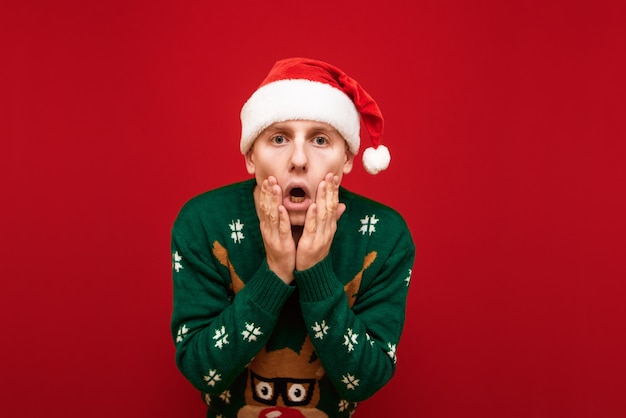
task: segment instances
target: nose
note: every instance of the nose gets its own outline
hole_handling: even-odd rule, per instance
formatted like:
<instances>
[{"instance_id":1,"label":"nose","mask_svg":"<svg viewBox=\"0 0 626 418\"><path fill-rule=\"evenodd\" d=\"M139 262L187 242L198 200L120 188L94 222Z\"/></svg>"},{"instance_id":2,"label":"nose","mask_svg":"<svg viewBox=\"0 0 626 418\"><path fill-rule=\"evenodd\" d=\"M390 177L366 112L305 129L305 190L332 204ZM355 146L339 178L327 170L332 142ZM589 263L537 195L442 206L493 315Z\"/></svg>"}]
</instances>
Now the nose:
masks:
<instances>
[{"instance_id":1,"label":"nose","mask_svg":"<svg viewBox=\"0 0 626 418\"><path fill-rule=\"evenodd\" d=\"M304 145L301 141L295 141L293 147L290 164L290 172L306 172L308 168L308 159L306 151Z\"/></svg>"}]
</instances>

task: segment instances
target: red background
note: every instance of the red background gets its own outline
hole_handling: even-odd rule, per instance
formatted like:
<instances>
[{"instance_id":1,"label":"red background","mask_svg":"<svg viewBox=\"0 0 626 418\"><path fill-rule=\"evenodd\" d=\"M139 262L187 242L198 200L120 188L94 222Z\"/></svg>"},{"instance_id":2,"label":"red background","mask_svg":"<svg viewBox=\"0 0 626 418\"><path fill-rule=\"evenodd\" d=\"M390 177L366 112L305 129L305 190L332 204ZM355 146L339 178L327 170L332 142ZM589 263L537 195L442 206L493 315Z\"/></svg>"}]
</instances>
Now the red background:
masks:
<instances>
[{"instance_id":1,"label":"red background","mask_svg":"<svg viewBox=\"0 0 626 418\"><path fill-rule=\"evenodd\" d=\"M357 411L359 418L393 416L392 410L413 417L626 417L625 242L625 69L626 34L624 2L590 1L420 1L200 2L110 1L3 2L0 8L1 53L0 78L1 284L0 415L4 417L65 416L116 417L202 417L205 411L198 395L176 370L168 327L171 305L169 233L172 222L184 201L205 190L248 177L238 149L239 108L278 58L307 55L334 63L360 81L379 103L387 120L385 140L393 155L390 169L372 178L359 167L344 182L350 188L394 206L405 215L418 246L404 336L398 351L399 370L391 382Z\"/></svg>"}]
</instances>

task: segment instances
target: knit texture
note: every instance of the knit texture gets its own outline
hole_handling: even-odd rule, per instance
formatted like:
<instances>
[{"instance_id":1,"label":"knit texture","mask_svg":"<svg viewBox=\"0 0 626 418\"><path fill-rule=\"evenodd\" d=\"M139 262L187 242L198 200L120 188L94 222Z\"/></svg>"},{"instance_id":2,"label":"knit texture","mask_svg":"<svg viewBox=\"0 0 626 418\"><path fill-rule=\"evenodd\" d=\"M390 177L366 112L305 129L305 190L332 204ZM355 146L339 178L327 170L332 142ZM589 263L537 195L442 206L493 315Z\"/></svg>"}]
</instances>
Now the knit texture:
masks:
<instances>
[{"instance_id":1,"label":"knit texture","mask_svg":"<svg viewBox=\"0 0 626 418\"><path fill-rule=\"evenodd\" d=\"M389 381L395 371L397 348L404 325L406 301L415 253L415 247L408 228L402 217L393 209L340 188L340 200L348 207L340 219L329 256L308 270L295 272L295 282L287 286L268 268L253 199L254 178L205 193L190 200L180 211L172 229L172 261L174 300L171 329L176 346L176 362L181 372L203 395L208 407L207 417L255 416L284 408L298 409L306 417L349 417L360 401L367 399Z\"/></svg>"}]
</instances>

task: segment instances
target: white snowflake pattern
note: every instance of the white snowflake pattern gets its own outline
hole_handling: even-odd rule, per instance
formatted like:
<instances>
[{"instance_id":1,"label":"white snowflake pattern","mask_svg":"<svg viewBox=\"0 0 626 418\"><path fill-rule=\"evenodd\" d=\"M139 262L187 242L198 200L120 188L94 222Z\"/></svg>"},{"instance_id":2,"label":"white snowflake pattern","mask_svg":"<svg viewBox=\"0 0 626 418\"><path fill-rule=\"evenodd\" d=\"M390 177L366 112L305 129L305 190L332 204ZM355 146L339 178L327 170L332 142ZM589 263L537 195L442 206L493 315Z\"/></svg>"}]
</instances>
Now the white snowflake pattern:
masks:
<instances>
[{"instance_id":1,"label":"white snowflake pattern","mask_svg":"<svg viewBox=\"0 0 626 418\"><path fill-rule=\"evenodd\" d=\"M404 280L406 283L407 288L410 284L412 272L412 269L409 269L408 271L408 275Z\"/></svg>"},{"instance_id":2,"label":"white snowflake pattern","mask_svg":"<svg viewBox=\"0 0 626 418\"><path fill-rule=\"evenodd\" d=\"M339 403L339 411L342 412L348 409L350 404L349 402L345 400L341 400Z\"/></svg>"},{"instance_id":3,"label":"white snowflake pattern","mask_svg":"<svg viewBox=\"0 0 626 418\"><path fill-rule=\"evenodd\" d=\"M316 320L314 326L310 327L315 331L315 335L314 337L318 339L323 339L324 336L327 335L329 328L326 323L323 319L320 325Z\"/></svg>"},{"instance_id":4,"label":"white snowflake pattern","mask_svg":"<svg viewBox=\"0 0 626 418\"><path fill-rule=\"evenodd\" d=\"M341 400L338 405L339 411L339 412L343 412L347 411L349 412L349 416L352 417L355 412L358 405L358 403L356 402L352 402L345 400Z\"/></svg>"},{"instance_id":5,"label":"white snowflake pattern","mask_svg":"<svg viewBox=\"0 0 626 418\"><path fill-rule=\"evenodd\" d=\"M365 218L364 218L360 220L361 224L361 228L360 226L359 230L364 236L367 232L368 235L372 235L372 233L376 232L376 228L375 225L380 221L376 217L374 213L371 217L366 215Z\"/></svg>"},{"instance_id":6,"label":"white snowflake pattern","mask_svg":"<svg viewBox=\"0 0 626 418\"><path fill-rule=\"evenodd\" d=\"M393 360L394 364L397 362L396 351L396 344L393 344L389 342L387 344L389 350L387 353L389 357Z\"/></svg>"},{"instance_id":7,"label":"white snowflake pattern","mask_svg":"<svg viewBox=\"0 0 626 418\"><path fill-rule=\"evenodd\" d=\"M206 382L208 386L214 387L216 383L217 382L221 381L221 374L217 374L217 370L213 369L212 368L207 376L203 376L203 380Z\"/></svg>"},{"instance_id":8,"label":"white snowflake pattern","mask_svg":"<svg viewBox=\"0 0 626 418\"><path fill-rule=\"evenodd\" d=\"M184 268L183 267L181 261L182 263L182 256L179 255L177 251L173 253L172 254L172 269L173 269L177 272Z\"/></svg>"},{"instance_id":9,"label":"white snowflake pattern","mask_svg":"<svg viewBox=\"0 0 626 418\"><path fill-rule=\"evenodd\" d=\"M342 381L345 385L346 383L346 388L349 389L354 390L358 385L359 387L359 379L356 379L356 377L348 373L347 372L347 376L345 375L342 376Z\"/></svg>"},{"instance_id":10,"label":"white snowflake pattern","mask_svg":"<svg viewBox=\"0 0 626 418\"><path fill-rule=\"evenodd\" d=\"M375 342L367 332L366 334L366 339L370 344L370 346L372 346L376 343Z\"/></svg>"},{"instance_id":11,"label":"white snowflake pattern","mask_svg":"<svg viewBox=\"0 0 626 418\"><path fill-rule=\"evenodd\" d=\"M244 227L244 226L243 222L242 224L238 218L235 222L233 219L229 225L231 232L232 230L231 237L234 242L239 244L245 237L242 231Z\"/></svg>"},{"instance_id":12,"label":"white snowflake pattern","mask_svg":"<svg viewBox=\"0 0 626 418\"><path fill-rule=\"evenodd\" d=\"M178 343L182 342L189 330L190 329L186 327L186 324L183 324L178 330L176 339L176 343Z\"/></svg>"},{"instance_id":13,"label":"white snowflake pattern","mask_svg":"<svg viewBox=\"0 0 626 418\"><path fill-rule=\"evenodd\" d=\"M352 329L348 327L348 334L344 335L344 341L343 345L348 347L347 348L348 352L353 351L354 351L354 345L358 344L358 334L354 333Z\"/></svg>"},{"instance_id":14,"label":"white snowflake pattern","mask_svg":"<svg viewBox=\"0 0 626 418\"><path fill-rule=\"evenodd\" d=\"M230 403L231 394L229 390L226 390L219 395L221 400L228 404Z\"/></svg>"},{"instance_id":15,"label":"white snowflake pattern","mask_svg":"<svg viewBox=\"0 0 626 418\"><path fill-rule=\"evenodd\" d=\"M213 337L214 340L216 340L215 347L222 349L224 345L228 344L229 343L227 339L229 335L226 333L225 328L223 325L220 329L215 330L215 334Z\"/></svg>"},{"instance_id":16,"label":"white snowflake pattern","mask_svg":"<svg viewBox=\"0 0 626 418\"><path fill-rule=\"evenodd\" d=\"M258 336L262 335L261 328L259 327L255 327L255 323L249 324L246 321L245 326L246 330L242 331L242 335L244 340L248 342L256 341Z\"/></svg>"},{"instance_id":17,"label":"white snowflake pattern","mask_svg":"<svg viewBox=\"0 0 626 418\"><path fill-rule=\"evenodd\" d=\"M211 398L210 394L205 393L204 396L204 400L206 404L206 405L210 406L211 404Z\"/></svg>"}]
</instances>

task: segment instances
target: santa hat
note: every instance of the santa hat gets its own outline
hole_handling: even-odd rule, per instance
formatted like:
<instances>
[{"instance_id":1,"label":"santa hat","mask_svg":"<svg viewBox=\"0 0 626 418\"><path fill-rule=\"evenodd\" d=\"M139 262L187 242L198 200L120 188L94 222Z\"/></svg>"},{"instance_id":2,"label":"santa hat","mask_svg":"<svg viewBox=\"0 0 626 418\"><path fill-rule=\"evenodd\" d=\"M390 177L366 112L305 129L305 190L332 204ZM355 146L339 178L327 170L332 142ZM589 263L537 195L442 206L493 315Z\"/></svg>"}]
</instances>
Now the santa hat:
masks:
<instances>
[{"instance_id":1,"label":"santa hat","mask_svg":"<svg viewBox=\"0 0 626 418\"><path fill-rule=\"evenodd\" d=\"M338 68L322 61L304 58L290 58L276 62L265 79L244 105L241 111L242 133L240 147L242 154L247 153L258 135L272 123L290 120L312 120L326 123L334 127L345 139L351 152L356 156L360 146L360 121L361 118L373 145L364 151L362 159L365 170L371 174L376 174L388 167L390 160L389 150L381 144L384 122L380 109L374 100L357 82Z\"/></svg>"}]
</instances>

